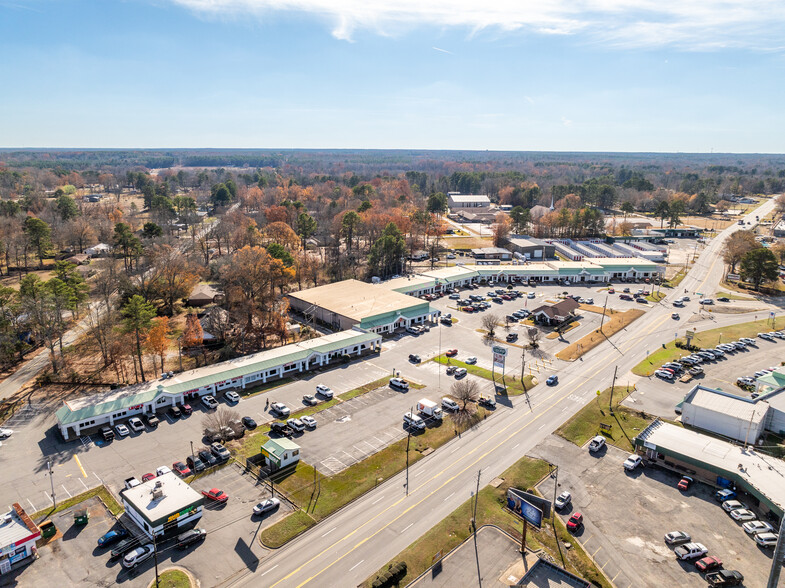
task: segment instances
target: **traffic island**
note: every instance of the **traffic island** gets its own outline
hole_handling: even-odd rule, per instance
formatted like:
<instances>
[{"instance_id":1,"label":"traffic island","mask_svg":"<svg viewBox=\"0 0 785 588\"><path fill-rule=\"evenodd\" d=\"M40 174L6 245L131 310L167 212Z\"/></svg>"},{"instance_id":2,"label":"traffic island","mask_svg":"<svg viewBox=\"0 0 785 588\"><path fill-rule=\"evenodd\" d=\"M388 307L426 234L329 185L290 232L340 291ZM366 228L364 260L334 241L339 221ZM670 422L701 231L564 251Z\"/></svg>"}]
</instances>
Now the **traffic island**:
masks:
<instances>
[{"instance_id":1,"label":"traffic island","mask_svg":"<svg viewBox=\"0 0 785 588\"><path fill-rule=\"evenodd\" d=\"M198 585L192 574L183 568L176 567L174 568L168 568L159 574L157 585L160 588L192 588ZM148 586L148 588L157 586L155 578Z\"/></svg>"},{"instance_id":2,"label":"traffic island","mask_svg":"<svg viewBox=\"0 0 785 588\"><path fill-rule=\"evenodd\" d=\"M532 389L537 383L536 379L531 375L525 375L522 381L518 375L508 374L503 378L501 373L495 373L490 370L478 366L474 364L470 364L448 357L444 354L432 358L432 361L445 365L450 365L460 368L465 368L467 372L476 376L495 382L497 385L497 390L502 386L507 392L497 393L508 396L515 396L520 395Z\"/></svg>"}]
</instances>

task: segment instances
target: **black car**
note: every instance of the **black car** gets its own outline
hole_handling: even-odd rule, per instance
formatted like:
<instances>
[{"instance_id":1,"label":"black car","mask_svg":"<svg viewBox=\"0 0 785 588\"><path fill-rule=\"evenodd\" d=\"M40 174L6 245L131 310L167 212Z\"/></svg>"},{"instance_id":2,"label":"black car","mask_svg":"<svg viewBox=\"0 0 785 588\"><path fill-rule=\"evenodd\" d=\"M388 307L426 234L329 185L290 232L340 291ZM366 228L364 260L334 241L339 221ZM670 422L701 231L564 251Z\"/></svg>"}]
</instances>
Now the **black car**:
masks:
<instances>
[{"instance_id":1,"label":"black car","mask_svg":"<svg viewBox=\"0 0 785 588\"><path fill-rule=\"evenodd\" d=\"M198 457L193 457L193 458L189 456L186 460L186 463L191 470L195 473L199 472L204 471L205 467L206 467L203 461Z\"/></svg>"},{"instance_id":2,"label":"black car","mask_svg":"<svg viewBox=\"0 0 785 588\"><path fill-rule=\"evenodd\" d=\"M216 457L209 451L203 450L198 452L198 456L207 467L212 467L217 465L218 461Z\"/></svg>"},{"instance_id":3,"label":"black car","mask_svg":"<svg viewBox=\"0 0 785 588\"><path fill-rule=\"evenodd\" d=\"M421 359L419 355L414 354L410 354L409 357L409 361L415 363L420 363L421 361Z\"/></svg>"},{"instance_id":4,"label":"black car","mask_svg":"<svg viewBox=\"0 0 785 588\"><path fill-rule=\"evenodd\" d=\"M139 546L139 542L136 538L130 537L122 540L114 546L110 553L110 561L122 557L126 553L135 547Z\"/></svg>"},{"instance_id":5,"label":"black car","mask_svg":"<svg viewBox=\"0 0 785 588\"><path fill-rule=\"evenodd\" d=\"M184 549L191 545L204 539L207 533L206 530L199 528L195 528L178 535L176 546L179 549Z\"/></svg>"},{"instance_id":6,"label":"black car","mask_svg":"<svg viewBox=\"0 0 785 588\"><path fill-rule=\"evenodd\" d=\"M517 340L518 336L518 334L516 333L511 333L506 336L506 341L509 342L513 342Z\"/></svg>"},{"instance_id":7,"label":"black car","mask_svg":"<svg viewBox=\"0 0 785 588\"><path fill-rule=\"evenodd\" d=\"M252 430L256 428L257 424L253 418L247 416L242 418L242 423L246 428L247 429Z\"/></svg>"},{"instance_id":8,"label":"black car","mask_svg":"<svg viewBox=\"0 0 785 588\"><path fill-rule=\"evenodd\" d=\"M727 297L719 297L718 296L717 301L722 302L730 302L730 299Z\"/></svg>"}]
</instances>

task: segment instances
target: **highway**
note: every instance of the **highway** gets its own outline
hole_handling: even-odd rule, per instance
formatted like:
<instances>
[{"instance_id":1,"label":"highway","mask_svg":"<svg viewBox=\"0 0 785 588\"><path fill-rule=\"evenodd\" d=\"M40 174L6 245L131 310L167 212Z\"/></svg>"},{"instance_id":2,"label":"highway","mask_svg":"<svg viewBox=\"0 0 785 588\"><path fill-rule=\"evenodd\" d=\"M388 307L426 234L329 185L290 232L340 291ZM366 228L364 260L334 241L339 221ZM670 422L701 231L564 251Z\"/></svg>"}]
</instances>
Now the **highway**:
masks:
<instances>
[{"instance_id":1,"label":"highway","mask_svg":"<svg viewBox=\"0 0 785 588\"><path fill-rule=\"evenodd\" d=\"M682 330L691 313L699 312L695 292L714 292L722 276L721 246L725 238L742 226L734 224L723 231L707 246L682 282L663 302L654 305L630 328L617 333L610 341L590 351L579 361L554 364L562 382L553 388L538 385L529 396L531 408L523 396L512 399L514 410L502 411L487 422L454 440L420 461L410 471L410 493L405 495L405 473L397 475L277 551L264 558L254 573L247 573L226 585L234 586L263 584L270 587L331 586L356 586L471 497L479 470L481 487L503 472L583 406L597 391L609 387L616 367L623 385L629 370L645 356L646 351L655 349L673 336L670 302L688 290L694 298L682 311ZM753 222L756 215L764 216L772 210L774 203L771 199L745 218ZM724 325L752 320L748 313L716 319ZM698 328L711 327L709 323L697 323Z\"/></svg>"}]
</instances>

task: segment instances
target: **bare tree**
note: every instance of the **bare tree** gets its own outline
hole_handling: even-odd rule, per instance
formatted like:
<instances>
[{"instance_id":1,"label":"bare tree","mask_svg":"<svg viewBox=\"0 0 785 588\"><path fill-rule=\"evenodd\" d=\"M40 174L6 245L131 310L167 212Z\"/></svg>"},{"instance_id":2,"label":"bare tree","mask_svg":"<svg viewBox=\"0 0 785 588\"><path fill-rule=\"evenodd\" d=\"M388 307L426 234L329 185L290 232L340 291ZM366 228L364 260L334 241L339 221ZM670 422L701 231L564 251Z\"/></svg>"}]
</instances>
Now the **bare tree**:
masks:
<instances>
[{"instance_id":1,"label":"bare tree","mask_svg":"<svg viewBox=\"0 0 785 588\"><path fill-rule=\"evenodd\" d=\"M495 334L495 329L497 328L499 320L499 315L491 313L484 315L481 322L482 326L487 332L488 338L493 338Z\"/></svg>"},{"instance_id":2,"label":"bare tree","mask_svg":"<svg viewBox=\"0 0 785 588\"><path fill-rule=\"evenodd\" d=\"M233 429L229 423L240 419L240 414L238 411L222 406L215 411L207 414L203 417L202 422L205 437L212 437L214 433L223 437L223 432L227 426Z\"/></svg>"},{"instance_id":3,"label":"bare tree","mask_svg":"<svg viewBox=\"0 0 785 588\"><path fill-rule=\"evenodd\" d=\"M541 338L542 333L539 329L535 327L527 328L527 334L529 341L529 345L532 349L536 349L539 345L539 342Z\"/></svg>"},{"instance_id":4,"label":"bare tree","mask_svg":"<svg viewBox=\"0 0 785 588\"><path fill-rule=\"evenodd\" d=\"M464 379L453 382L451 388L451 394L458 402L462 403L461 411L466 411L468 403L476 401L479 395L479 386L476 380Z\"/></svg>"}]
</instances>

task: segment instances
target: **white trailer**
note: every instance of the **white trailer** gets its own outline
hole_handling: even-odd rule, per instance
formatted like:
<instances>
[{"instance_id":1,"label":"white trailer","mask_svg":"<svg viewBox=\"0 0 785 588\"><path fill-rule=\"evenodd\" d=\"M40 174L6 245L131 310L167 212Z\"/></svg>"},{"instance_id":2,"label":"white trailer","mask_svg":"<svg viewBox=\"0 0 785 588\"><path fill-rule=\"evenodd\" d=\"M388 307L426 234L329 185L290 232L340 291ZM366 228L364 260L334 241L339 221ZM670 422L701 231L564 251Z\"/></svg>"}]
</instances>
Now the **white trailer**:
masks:
<instances>
[{"instance_id":1,"label":"white trailer","mask_svg":"<svg viewBox=\"0 0 785 588\"><path fill-rule=\"evenodd\" d=\"M417 404L417 410L422 413L430 417L440 420L444 417L441 409L437 403L427 399L421 399Z\"/></svg>"}]
</instances>

